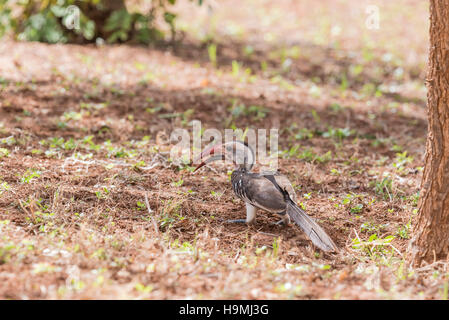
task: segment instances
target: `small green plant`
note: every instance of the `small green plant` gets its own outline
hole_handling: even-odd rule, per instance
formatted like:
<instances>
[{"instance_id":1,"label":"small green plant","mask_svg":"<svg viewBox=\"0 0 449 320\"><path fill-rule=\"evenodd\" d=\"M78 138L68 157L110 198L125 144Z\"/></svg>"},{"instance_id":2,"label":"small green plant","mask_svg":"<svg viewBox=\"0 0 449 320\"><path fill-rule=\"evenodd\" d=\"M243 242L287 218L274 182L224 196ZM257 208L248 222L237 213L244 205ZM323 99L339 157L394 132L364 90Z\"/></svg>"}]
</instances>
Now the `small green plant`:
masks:
<instances>
[{"instance_id":1,"label":"small green plant","mask_svg":"<svg viewBox=\"0 0 449 320\"><path fill-rule=\"evenodd\" d=\"M4 148L0 148L0 159L4 157L8 157L9 155L10 154L8 149Z\"/></svg>"},{"instance_id":2,"label":"small green plant","mask_svg":"<svg viewBox=\"0 0 449 320\"><path fill-rule=\"evenodd\" d=\"M319 163L326 163L332 160L332 151L329 151L324 154L315 156L315 160Z\"/></svg>"},{"instance_id":3,"label":"small green plant","mask_svg":"<svg viewBox=\"0 0 449 320\"><path fill-rule=\"evenodd\" d=\"M410 201L412 206L415 207L417 207L419 199L419 196L420 192L418 191L417 193L410 195L409 200Z\"/></svg>"},{"instance_id":4,"label":"small green plant","mask_svg":"<svg viewBox=\"0 0 449 320\"><path fill-rule=\"evenodd\" d=\"M333 167L330 171L332 175L337 176L341 175L341 173L338 169L334 168Z\"/></svg>"},{"instance_id":5,"label":"small green plant","mask_svg":"<svg viewBox=\"0 0 449 320\"><path fill-rule=\"evenodd\" d=\"M317 155L313 152L313 150L309 148L305 148L302 152L302 153L299 154L298 158L299 158L308 162L313 162L315 159Z\"/></svg>"},{"instance_id":6,"label":"small green plant","mask_svg":"<svg viewBox=\"0 0 449 320\"><path fill-rule=\"evenodd\" d=\"M154 287L151 285L146 286L141 283L137 283L135 286L135 290L139 292L144 294L151 293L153 291Z\"/></svg>"},{"instance_id":7,"label":"small green plant","mask_svg":"<svg viewBox=\"0 0 449 320\"><path fill-rule=\"evenodd\" d=\"M374 191L385 199L390 199L391 201L393 196L392 187L392 181L389 177L385 177L380 181L376 181L370 184L374 184Z\"/></svg>"},{"instance_id":8,"label":"small green plant","mask_svg":"<svg viewBox=\"0 0 449 320\"><path fill-rule=\"evenodd\" d=\"M41 177L41 171L40 171L36 169L28 169L23 175L21 179L22 184L23 183L27 183L28 184L32 182L33 180Z\"/></svg>"},{"instance_id":9,"label":"small green plant","mask_svg":"<svg viewBox=\"0 0 449 320\"><path fill-rule=\"evenodd\" d=\"M103 190L97 191L95 193L98 200L100 200L107 199L108 195L109 197L110 191L105 187L104 186Z\"/></svg>"},{"instance_id":10,"label":"small green plant","mask_svg":"<svg viewBox=\"0 0 449 320\"><path fill-rule=\"evenodd\" d=\"M321 122L321 118L320 117L316 111L317 110L312 109L311 112L312 116L314 120L317 124Z\"/></svg>"},{"instance_id":11,"label":"small green plant","mask_svg":"<svg viewBox=\"0 0 449 320\"><path fill-rule=\"evenodd\" d=\"M248 57L252 56L254 52L254 48L250 45L246 45L243 49L243 54Z\"/></svg>"},{"instance_id":12,"label":"small green plant","mask_svg":"<svg viewBox=\"0 0 449 320\"><path fill-rule=\"evenodd\" d=\"M305 161L313 163L314 162L322 163L326 163L330 161L332 158L332 153L333 152L329 151L324 154L320 155L315 153L311 148L305 148L301 149L301 146L298 144L294 144L288 149L283 150L280 154L281 155L285 158L291 158L295 157Z\"/></svg>"},{"instance_id":13,"label":"small green plant","mask_svg":"<svg viewBox=\"0 0 449 320\"><path fill-rule=\"evenodd\" d=\"M380 258L387 260L393 256L395 252L400 254L400 252L393 246L391 242L396 238L390 235L383 238L379 237L375 232L366 240L361 240L358 235L352 240L352 248L365 254L371 259L376 260Z\"/></svg>"},{"instance_id":14,"label":"small green plant","mask_svg":"<svg viewBox=\"0 0 449 320\"><path fill-rule=\"evenodd\" d=\"M332 153L333 152L329 151L322 155L319 155L313 152L313 150L309 148L306 148L299 154L298 158L304 160L308 162L312 162L325 163L331 160L332 158Z\"/></svg>"},{"instance_id":15,"label":"small green plant","mask_svg":"<svg viewBox=\"0 0 449 320\"><path fill-rule=\"evenodd\" d=\"M359 214L363 211L364 205L363 203L353 203L355 202L362 201L364 196L351 193L345 196L341 202L341 205L348 209L351 214ZM336 205L337 208L340 205Z\"/></svg>"},{"instance_id":16,"label":"small green plant","mask_svg":"<svg viewBox=\"0 0 449 320\"><path fill-rule=\"evenodd\" d=\"M271 83L279 85L280 88L287 90L293 90L295 87L292 83L280 75L274 75L270 80Z\"/></svg>"},{"instance_id":17,"label":"small green plant","mask_svg":"<svg viewBox=\"0 0 449 320\"><path fill-rule=\"evenodd\" d=\"M11 188L7 182L2 182L0 178L0 195L5 192L10 190L10 188Z\"/></svg>"},{"instance_id":18,"label":"small green plant","mask_svg":"<svg viewBox=\"0 0 449 320\"><path fill-rule=\"evenodd\" d=\"M248 115L252 115L254 120L260 120L266 117L269 112L270 111L266 108L261 106L254 105L250 105L247 112Z\"/></svg>"},{"instance_id":19,"label":"small green plant","mask_svg":"<svg viewBox=\"0 0 449 320\"><path fill-rule=\"evenodd\" d=\"M293 157L298 156L300 147L300 145L296 144L285 150L284 150L281 152L282 156L286 158L290 158Z\"/></svg>"},{"instance_id":20,"label":"small green plant","mask_svg":"<svg viewBox=\"0 0 449 320\"><path fill-rule=\"evenodd\" d=\"M314 131L310 130L306 128L301 128L295 135L295 139L299 140L303 140L312 139L314 136Z\"/></svg>"},{"instance_id":21,"label":"small green plant","mask_svg":"<svg viewBox=\"0 0 449 320\"><path fill-rule=\"evenodd\" d=\"M405 166L413 161L413 157L411 156L407 156L407 151L405 151L401 153L396 153L396 158L393 164L393 165L397 170L399 174L403 174L404 172Z\"/></svg>"},{"instance_id":22,"label":"small green plant","mask_svg":"<svg viewBox=\"0 0 449 320\"><path fill-rule=\"evenodd\" d=\"M398 227L396 234L402 239L408 239L410 238L410 234L412 218L411 216L410 218L406 224Z\"/></svg>"},{"instance_id":23,"label":"small green plant","mask_svg":"<svg viewBox=\"0 0 449 320\"><path fill-rule=\"evenodd\" d=\"M171 183L171 185L175 187L179 187L182 186L182 185L184 181L183 179L179 179L178 181L174 182Z\"/></svg>"},{"instance_id":24,"label":"small green plant","mask_svg":"<svg viewBox=\"0 0 449 320\"><path fill-rule=\"evenodd\" d=\"M5 144L9 146L17 144L19 142L12 136L6 138L0 139L0 143Z\"/></svg>"},{"instance_id":25,"label":"small green plant","mask_svg":"<svg viewBox=\"0 0 449 320\"><path fill-rule=\"evenodd\" d=\"M146 210L146 206L145 203L141 202L142 201L137 201L137 210Z\"/></svg>"},{"instance_id":26,"label":"small green plant","mask_svg":"<svg viewBox=\"0 0 449 320\"><path fill-rule=\"evenodd\" d=\"M146 165L145 161L141 160L142 161L139 161L133 165L133 169L137 171L138 171L143 167Z\"/></svg>"},{"instance_id":27,"label":"small green plant","mask_svg":"<svg viewBox=\"0 0 449 320\"><path fill-rule=\"evenodd\" d=\"M272 249L273 247L272 254L275 259L278 256L280 243L280 238L278 237L274 238L273 240Z\"/></svg>"},{"instance_id":28,"label":"small green plant","mask_svg":"<svg viewBox=\"0 0 449 320\"><path fill-rule=\"evenodd\" d=\"M232 76L237 77L235 78L239 77L240 73L240 69L241 67L239 63L237 61L233 60L231 64L232 66Z\"/></svg>"},{"instance_id":29,"label":"small green plant","mask_svg":"<svg viewBox=\"0 0 449 320\"><path fill-rule=\"evenodd\" d=\"M363 204L358 204L350 208L350 212L354 214L358 214L362 212L363 208Z\"/></svg>"},{"instance_id":30,"label":"small green plant","mask_svg":"<svg viewBox=\"0 0 449 320\"><path fill-rule=\"evenodd\" d=\"M176 223L180 221L182 221L186 218L181 214L181 209L182 201L176 201L169 199L171 200L164 201L159 220L159 226L163 229L171 228Z\"/></svg>"},{"instance_id":31,"label":"small green plant","mask_svg":"<svg viewBox=\"0 0 449 320\"><path fill-rule=\"evenodd\" d=\"M270 110L262 106L254 105L247 107L244 103L240 103L237 99L232 99L232 105L227 109L231 112L231 117L227 121L226 126L228 126L236 119L242 116L251 117L253 121L258 121L265 118L270 111Z\"/></svg>"},{"instance_id":32,"label":"small green plant","mask_svg":"<svg viewBox=\"0 0 449 320\"><path fill-rule=\"evenodd\" d=\"M209 59L215 69L217 66L217 48L216 44L210 44L207 48Z\"/></svg>"},{"instance_id":33,"label":"small green plant","mask_svg":"<svg viewBox=\"0 0 449 320\"><path fill-rule=\"evenodd\" d=\"M340 90L340 91L344 92L348 89L349 85L349 82L346 74L342 74L339 88Z\"/></svg>"},{"instance_id":34,"label":"small green plant","mask_svg":"<svg viewBox=\"0 0 449 320\"><path fill-rule=\"evenodd\" d=\"M383 224L377 224L372 221L366 221L368 222L364 222L361 226L361 231L367 233L371 234L374 233L378 233L384 231L387 227L387 225Z\"/></svg>"},{"instance_id":35,"label":"small green plant","mask_svg":"<svg viewBox=\"0 0 449 320\"><path fill-rule=\"evenodd\" d=\"M212 196L216 198L220 198L222 197L224 193L222 192L216 192L212 190L211 193Z\"/></svg>"},{"instance_id":36,"label":"small green plant","mask_svg":"<svg viewBox=\"0 0 449 320\"><path fill-rule=\"evenodd\" d=\"M443 283L443 287L441 291L440 290L441 294L441 299L444 300L448 300L449 294L449 285L448 281L446 281Z\"/></svg>"},{"instance_id":37,"label":"small green plant","mask_svg":"<svg viewBox=\"0 0 449 320\"><path fill-rule=\"evenodd\" d=\"M66 121L66 122L71 120L76 121L81 120L83 116L83 113L79 112L72 111L68 112L64 112L63 117L64 121Z\"/></svg>"},{"instance_id":38,"label":"small green plant","mask_svg":"<svg viewBox=\"0 0 449 320\"><path fill-rule=\"evenodd\" d=\"M332 138L340 142L342 141L342 139L349 137L355 133L355 130L352 130L346 127L347 128L333 128L329 127L327 132L324 132L322 135L323 137L328 138Z\"/></svg>"},{"instance_id":39,"label":"small green plant","mask_svg":"<svg viewBox=\"0 0 449 320\"><path fill-rule=\"evenodd\" d=\"M410 237L409 232L410 226L408 223L407 225L401 226L399 227L397 231L397 235L402 239L409 239Z\"/></svg>"},{"instance_id":40,"label":"small green plant","mask_svg":"<svg viewBox=\"0 0 449 320\"><path fill-rule=\"evenodd\" d=\"M181 122L183 126L187 125L191 118L194 113L195 110L191 108L189 109L188 109L181 114Z\"/></svg>"}]
</instances>

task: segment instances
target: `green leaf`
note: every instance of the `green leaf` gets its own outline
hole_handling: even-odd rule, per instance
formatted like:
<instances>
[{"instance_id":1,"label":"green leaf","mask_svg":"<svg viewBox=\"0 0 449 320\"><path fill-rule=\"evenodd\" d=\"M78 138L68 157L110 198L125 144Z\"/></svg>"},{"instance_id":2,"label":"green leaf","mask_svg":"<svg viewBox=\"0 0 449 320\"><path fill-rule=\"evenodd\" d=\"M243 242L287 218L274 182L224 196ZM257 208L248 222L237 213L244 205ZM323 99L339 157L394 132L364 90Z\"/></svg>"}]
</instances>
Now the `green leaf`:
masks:
<instances>
[{"instance_id":1,"label":"green leaf","mask_svg":"<svg viewBox=\"0 0 449 320\"><path fill-rule=\"evenodd\" d=\"M176 14L168 12L165 12L164 15L164 19L168 24L173 25L174 21L176 17Z\"/></svg>"},{"instance_id":2,"label":"green leaf","mask_svg":"<svg viewBox=\"0 0 449 320\"><path fill-rule=\"evenodd\" d=\"M368 241L371 242L377 239L377 234L373 234L369 237Z\"/></svg>"},{"instance_id":3,"label":"green leaf","mask_svg":"<svg viewBox=\"0 0 449 320\"><path fill-rule=\"evenodd\" d=\"M126 32L130 30L131 30L132 21L132 17L125 8L120 10L114 11L106 21L105 30L110 32L119 30L122 32Z\"/></svg>"}]
</instances>

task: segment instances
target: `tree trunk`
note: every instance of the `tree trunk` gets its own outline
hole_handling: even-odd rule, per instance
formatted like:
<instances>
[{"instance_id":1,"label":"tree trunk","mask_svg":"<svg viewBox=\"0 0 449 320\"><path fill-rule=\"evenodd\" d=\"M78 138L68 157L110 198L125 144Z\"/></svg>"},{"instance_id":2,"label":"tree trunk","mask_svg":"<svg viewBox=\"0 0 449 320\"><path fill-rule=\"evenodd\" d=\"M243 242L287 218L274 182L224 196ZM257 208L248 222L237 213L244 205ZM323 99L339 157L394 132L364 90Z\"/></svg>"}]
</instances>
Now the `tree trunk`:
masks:
<instances>
[{"instance_id":1,"label":"tree trunk","mask_svg":"<svg viewBox=\"0 0 449 320\"><path fill-rule=\"evenodd\" d=\"M426 147L425 164L419 202L419 213L416 225L414 229L414 235L409 247L409 256L413 265L420 265L423 261L430 262L441 259L446 259L449 254L449 0L430 0L430 45L427 76L428 134Z\"/></svg>"}]
</instances>

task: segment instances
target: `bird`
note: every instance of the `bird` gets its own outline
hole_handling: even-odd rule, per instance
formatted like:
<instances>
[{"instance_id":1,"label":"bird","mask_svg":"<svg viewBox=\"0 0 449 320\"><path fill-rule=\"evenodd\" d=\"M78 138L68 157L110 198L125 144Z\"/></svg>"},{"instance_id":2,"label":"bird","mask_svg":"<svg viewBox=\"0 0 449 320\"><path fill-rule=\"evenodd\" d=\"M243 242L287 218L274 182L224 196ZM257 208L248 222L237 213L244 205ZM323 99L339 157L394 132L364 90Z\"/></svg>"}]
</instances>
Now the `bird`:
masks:
<instances>
[{"instance_id":1,"label":"bird","mask_svg":"<svg viewBox=\"0 0 449 320\"><path fill-rule=\"evenodd\" d=\"M205 149L193 163L199 163L193 172L198 170L205 165L214 161L223 160L231 160L235 167L231 175L231 180L232 188L236 196L245 202L246 208L246 219L226 220L230 223L242 223L251 224L255 222L257 210L260 209L280 216L282 219L275 224L282 225L286 225L290 224L292 220L302 229L315 246L326 252L333 252L338 251L337 246L326 232L320 227L316 221L297 205L297 201L296 194L292 185L288 178L277 171L275 172L265 172L259 173L251 171L255 163L255 154L253 149L245 142L237 140L214 145Z\"/></svg>"}]
</instances>

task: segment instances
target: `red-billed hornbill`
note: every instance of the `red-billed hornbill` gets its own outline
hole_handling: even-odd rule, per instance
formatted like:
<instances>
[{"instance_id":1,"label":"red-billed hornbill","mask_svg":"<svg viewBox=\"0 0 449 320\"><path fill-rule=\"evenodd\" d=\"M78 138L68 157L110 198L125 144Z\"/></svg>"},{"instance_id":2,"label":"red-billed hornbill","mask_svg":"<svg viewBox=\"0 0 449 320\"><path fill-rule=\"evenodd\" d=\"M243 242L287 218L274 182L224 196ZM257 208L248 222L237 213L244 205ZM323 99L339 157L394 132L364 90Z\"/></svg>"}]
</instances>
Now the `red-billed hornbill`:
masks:
<instances>
[{"instance_id":1,"label":"red-billed hornbill","mask_svg":"<svg viewBox=\"0 0 449 320\"><path fill-rule=\"evenodd\" d=\"M296 204L296 195L292 186L287 177L278 173L256 173L251 171L255 161L255 154L251 147L240 141L227 142L229 143L215 145L203 151L200 157L201 163L196 167L195 171L208 163L218 160L231 160L236 167L231 176L231 181L233 189L236 195L246 203L246 210L247 214L246 219L228 220L228 222L253 223L255 220L257 208L283 216L279 223L289 224L291 219L302 229L315 245L324 251L337 251L336 245L323 229Z\"/></svg>"}]
</instances>

